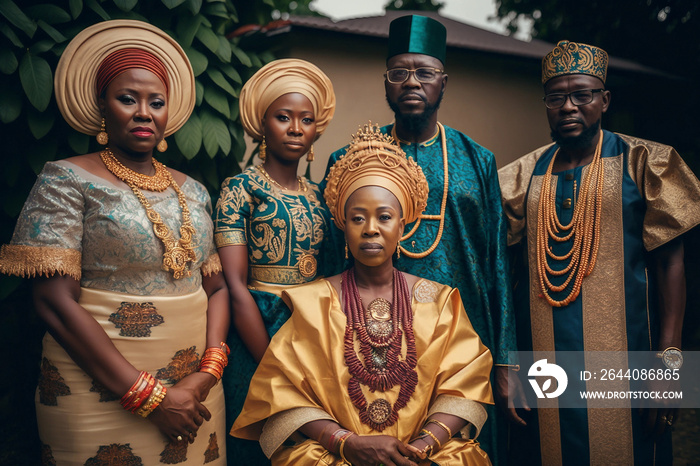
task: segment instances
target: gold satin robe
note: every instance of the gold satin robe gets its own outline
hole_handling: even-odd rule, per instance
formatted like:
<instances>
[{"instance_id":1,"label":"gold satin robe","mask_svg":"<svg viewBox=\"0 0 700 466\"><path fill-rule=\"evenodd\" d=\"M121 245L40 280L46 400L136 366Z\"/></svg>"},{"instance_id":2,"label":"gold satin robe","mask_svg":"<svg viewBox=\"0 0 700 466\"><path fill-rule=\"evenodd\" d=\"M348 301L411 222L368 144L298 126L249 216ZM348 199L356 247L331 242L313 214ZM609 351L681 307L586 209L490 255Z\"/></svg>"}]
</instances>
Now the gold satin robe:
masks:
<instances>
[{"instance_id":1,"label":"gold satin robe","mask_svg":"<svg viewBox=\"0 0 700 466\"><path fill-rule=\"evenodd\" d=\"M360 422L358 411L349 399L347 388L350 377L345 361L343 351L346 318L337 292L327 280L323 279L313 283L284 291L283 297L292 311L292 316L274 337L252 381L243 410L231 429L231 435L259 441L273 464L342 464L342 460L310 438L292 445L297 428L313 420L330 419L360 435L391 435L406 443L416 437L430 414L441 412L455 415L469 422L462 432L464 438L453 438L423 464L456 465L491 464L475 440L486 419L486 412L481 403L493 404L489 377L493 358L473 329L464 310L458 290L422 278L414 285L412 294L413 322L418 358L417 366L418 384L407 405L398 412L398 422L380 433ZM398 397L399 385L385 392L370 393L365 386L363 391L369 404L377 398L387 399L393 404Z\"/></svg>"}]
</instances>

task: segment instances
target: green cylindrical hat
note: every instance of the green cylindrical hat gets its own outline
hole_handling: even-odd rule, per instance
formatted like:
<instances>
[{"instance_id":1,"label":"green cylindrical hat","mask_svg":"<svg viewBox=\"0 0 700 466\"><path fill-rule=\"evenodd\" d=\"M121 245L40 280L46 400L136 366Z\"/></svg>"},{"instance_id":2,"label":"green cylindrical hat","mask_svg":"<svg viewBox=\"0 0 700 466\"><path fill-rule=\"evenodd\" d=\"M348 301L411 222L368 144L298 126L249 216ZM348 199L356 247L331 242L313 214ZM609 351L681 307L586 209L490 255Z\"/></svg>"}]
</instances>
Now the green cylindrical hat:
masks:
<instances>
[{"instance_id":1,"label":"green cylindrical hat","mask_svg":"<svg viewBox=\"0 0 700 466\"><path fill-rule=\"evenodd\" d=\"M387 60L396 55L406 53L413 53L429 55L436 58L445 64L446 50L446 27L438 21L428 17L417 15L408 15L393 20L390 25L388 53Z\"/></svg>"}]
</instances>

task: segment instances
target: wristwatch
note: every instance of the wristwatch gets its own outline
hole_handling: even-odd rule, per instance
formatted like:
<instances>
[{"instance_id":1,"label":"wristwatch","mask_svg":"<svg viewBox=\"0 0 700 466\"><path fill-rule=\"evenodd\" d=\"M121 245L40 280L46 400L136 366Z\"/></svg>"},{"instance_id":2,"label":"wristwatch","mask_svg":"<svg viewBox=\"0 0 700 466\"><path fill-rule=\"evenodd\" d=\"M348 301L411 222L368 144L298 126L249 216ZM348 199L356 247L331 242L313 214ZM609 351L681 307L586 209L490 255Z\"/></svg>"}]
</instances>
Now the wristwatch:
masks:
<instances>
[{"instance_id":1,"label":"wristwatch","mask_svg":"<svg viewBox=\"0 0 700 466\"><path fill-rule=\"evenodd\" d=\"M665 366L670 369L676 370L681 368L683 363L683 358L682 353L680 349L676 347L668 347L662 352L657 352L656 357L660 358Z\"/></svg>"}]
</instances>

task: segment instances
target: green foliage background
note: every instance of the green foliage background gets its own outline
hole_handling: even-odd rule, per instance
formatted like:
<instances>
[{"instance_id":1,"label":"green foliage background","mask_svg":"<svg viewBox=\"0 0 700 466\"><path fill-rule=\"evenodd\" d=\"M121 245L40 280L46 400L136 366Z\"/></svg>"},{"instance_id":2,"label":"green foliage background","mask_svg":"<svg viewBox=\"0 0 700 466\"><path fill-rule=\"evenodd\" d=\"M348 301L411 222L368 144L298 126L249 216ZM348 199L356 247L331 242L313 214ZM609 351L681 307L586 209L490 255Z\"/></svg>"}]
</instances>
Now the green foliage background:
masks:
<instances>
[{"instance_id":1,"label":"green foliage background","mask_svg":"<svg viewBox=\"0 0 700 466\"><path fill-rule=\"evenodd\" d=\"M243 83L261 66L275 58L271 50L246 50L231 33L244 24L264 24L289 12L310 14L309 0L57 0L0 0L0 154L2 165L0 172L0 245L9 242L19 213L38 174L46 162L95 151L100 147L93 138L77 132L65 123L57 108L53 92L53 71L64 48L77 33L95 23L112 19L135 19L148 22L166 31L183 47L191 61L196 79L196 106L192 116L183 128L168 139L169 150L158 157L165 164L182 171L205 184L214 200L224 178L238 173L245 149L238 113L238 96ZM40 339L45 329L33 313L29 281L0 275L0 346L5 374L0 384L0 465L39 464L39 452L34 416L33 403L40 351Z\"/></svg>"}]
</instances>

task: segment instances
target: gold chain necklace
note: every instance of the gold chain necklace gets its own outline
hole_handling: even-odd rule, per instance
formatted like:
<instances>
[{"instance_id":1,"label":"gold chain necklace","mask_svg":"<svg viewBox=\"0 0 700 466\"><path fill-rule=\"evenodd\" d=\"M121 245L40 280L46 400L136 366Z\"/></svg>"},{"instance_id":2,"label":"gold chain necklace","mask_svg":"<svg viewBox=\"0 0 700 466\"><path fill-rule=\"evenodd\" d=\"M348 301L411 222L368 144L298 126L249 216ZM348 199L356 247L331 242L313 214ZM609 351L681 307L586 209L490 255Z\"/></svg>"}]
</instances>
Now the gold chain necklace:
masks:
<instances>
[{"instance_id":1,"label":"gold chain necklace","mask_svg":"<svg viewBox=\"0 0 700 466\"><path fill-rule=\"evenodd\" d=\"M110 149L106 148L99 155L108 170L129 186L146 210L147 219L152 222L155 235L163 242L165 249L163 256L163 269L172 272L175 279L192 276L188 266L196 260L196 255L191 243L196 231L192 223L185 196L165 166L153 159L153 164L156 169L156 175L143 181L144 176L126 167L118 161ZM168 229L161 217L152 207L139 188L154 191L161 192L171 185L177 194L182 213L182 225L180 229L180 240L175 240L172 231ZM156 177L164 177L167 181L167 185L163 188L161 179L155 180Z\"/></svg>"},{"instance_id":2,"label":"gold chain necklace","mask_svg":"<svg viewBox=\"0 0 700 466\"><path fill-rule=\"evenodd\" d=\"M290 189L282 185L272 178L267 172L264 168L262 164L257 166L258 170L262 173L266 180L278 187L282 190L287 191ZM303 181L302 176L297 176L298 187L298 191L306 192L308 188Z\"/></svg>"},{"instance_id":3,"label":"gold chain necklace","mask_svg":"<svg viewBox=\"0 0 700 466\"><path fill-rule=\"evenodd\" d=\"M566 306L577 298L581 290L583 278L592 272L596 262L600 238L600 221L602 205L604 166L601 155L603 136L602 131L592 160L582 183L571 221L566 226L560 223L556 210L556 184L552 182L552 170L559 148L555 153L544 176L538 205L537 236L537 263L541 294L551 306L558 307ZM548 245L550 240L561 243L570 240L573 236L573 244L568 253L558 256L553 253ZM573 285L569 294L563 300L555 300L550 296L550 292L560 292L566 289L573 280ZM550 267L547 260L548 257L558 262L569 261L563 269L555 270ZM569 274L562 285L553 285L548 276L560 276Z\"/></svg>"},{"instance_id":4,"label":"gold chain necklace","mask_svg":"<svg viewBox=\"0 0 700 466\"><path fill-rule=\"evenodd\" d=\"M433 252L437 247L443 234L449 184L448 159L445 130L442 124L438 122L437 124L440 132L443 160L444 180L443 193L441 205L440 214L434 215L421 214L411 230L402 237L400 241L404 241L414 235L420 224L421 220L438 220L440 221L436 237L432 245L426 250L420 253L416 253L409 251L404 247L400 245L398 247L402 254L413 259L424 258ZM396 124L392 129L392 136L396 142L399 140L396 134Z\"/></svg>"}]
</instances>

